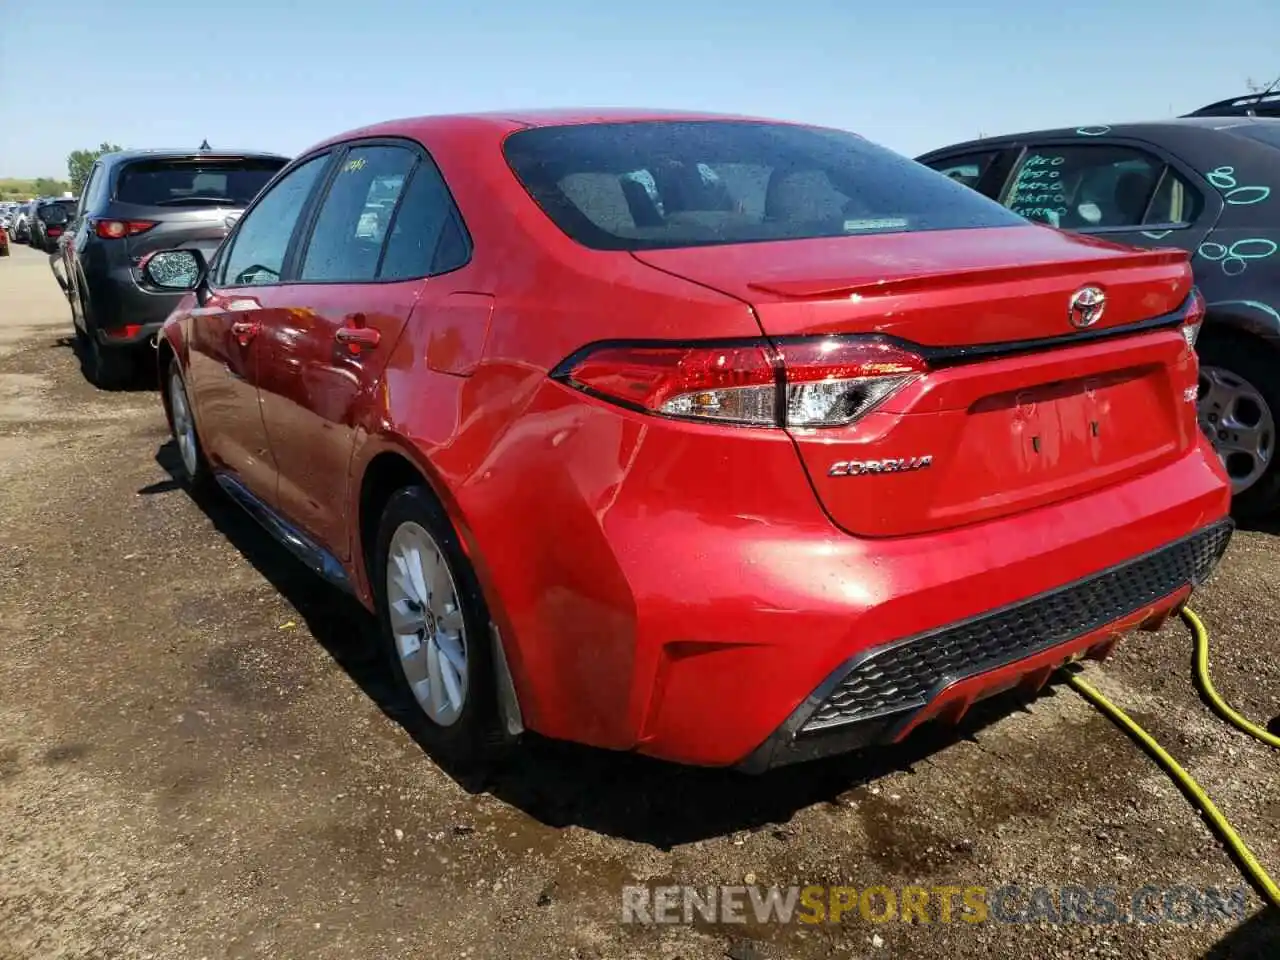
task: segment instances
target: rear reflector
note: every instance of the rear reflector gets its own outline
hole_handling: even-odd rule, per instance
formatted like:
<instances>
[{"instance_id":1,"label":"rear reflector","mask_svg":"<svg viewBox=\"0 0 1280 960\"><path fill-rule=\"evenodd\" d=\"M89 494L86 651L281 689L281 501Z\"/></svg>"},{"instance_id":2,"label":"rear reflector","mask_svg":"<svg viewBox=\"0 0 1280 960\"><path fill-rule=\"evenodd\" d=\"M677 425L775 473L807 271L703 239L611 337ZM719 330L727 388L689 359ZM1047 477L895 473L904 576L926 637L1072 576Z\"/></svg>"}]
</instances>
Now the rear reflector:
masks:
<instances>
[{"instance_id":1,"label":"rear reflector","mask_svg":"<svg viewBox=\"0 0 1280 960\"><path fill-rule=\"evenodd\" d=\"M127 221L111 220L94 220L94 226L95 232L98 237L106 239L117 239L144 233L155 226L157 222L136 220Z\"/></svg>"},{"instance_id":2,"label":"rear reflector","mask_svg":"<svg viewBox=\"0 0 1280 960\"><path fill-rule=\"evenodd\" d=\"M827 337L788 341L777 347L763 340L728 345L650 346L605 346L565 362L553 375L563 383L626 407L668 417L770 427L820 427L846 425L856 421L927 369L924 360L913 352L876 338Z\"/></svg>"},{"instance_id":3,"label":"rear reflector","mask_svg":"<svg viewBox=\"0 0 1280 960\"><path fill-rule=\"evenodd\" d=\"M141 332L143 328L140 324L127 324L121 327L104 329L103 333L107 338L114 339L129 339L136 338Z\"/></svg>"},{"instance_id":4,"label":"rear reflector","mask_svg":"<svg viewBox=\"0 0 1280 960\"><path fill-rule=\"evenodd\" d=\"M1201 326L1206 314L1206 301L1197 286L1192 291L1185 318L1181 329L1188 346L1194 348L1197 341Z\"/></svg>"}]
</instances>

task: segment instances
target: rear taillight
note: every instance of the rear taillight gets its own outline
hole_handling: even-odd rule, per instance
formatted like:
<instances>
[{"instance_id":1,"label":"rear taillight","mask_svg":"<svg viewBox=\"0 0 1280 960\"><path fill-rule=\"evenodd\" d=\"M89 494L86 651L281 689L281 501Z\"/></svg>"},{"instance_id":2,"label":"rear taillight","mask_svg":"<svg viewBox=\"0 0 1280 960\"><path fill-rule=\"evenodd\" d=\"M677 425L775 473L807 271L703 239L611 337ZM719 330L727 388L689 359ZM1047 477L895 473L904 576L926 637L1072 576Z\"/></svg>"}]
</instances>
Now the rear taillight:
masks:
<instances>
[{"instance_id":1,"label":"rear taillight","mask_svg":"<svg viewBox=\"0 0 1280 960\"><path fill-rule=\"evenodd\" d=\"M780 346L786 389L786 415L784 425L792 427L836 426L851 423L862 417L927 370L924 359L911 351L883 341L862 339L825 338L784 344Z\"/></svg>"},{"instance_id":2,"label":"rear taillight","mask_svg":"<svg viewBox=\"0 0 1280 960\"><path fill-rule=\"evenodd\" d=\"M552 375L567 385L630 408L669 417L757 426L807 428L845 425L855 422L927 370L924 359L907 349L875 338L831 337L788 341L775 346L763 340L724 345L654 346L601 346L569 360Z\"/></svg>"},{"instance_id":3,"label":"rear taillight","mask_svg":"<svg viewBox=\"0 0 1280 960\"><path fill-rule=\"evenodd\" d=\"M133 220L126 221L103 219L93 221L96 235L101 238L108 239L118 239L143 233L151 229L157 224L153 221Z\"/></svg>"},{"instance_id":4,"label":"rear taillight","mask_svg":"<svg viewBox=\"0 0 1280 960\"><path fill-rule=\"evenodd\" d=\"M1198 287L1193 287L1186 313L1181 329L1188 346L1194 348L1206 313L1206 302Z\"/></svg>"},{"instance_id":5,"label":"rear taillight","mask_svg":"<svg viewBox=\"0 0 1280 960\"><path fill-rule=\"evenodd\" d=\"M137 337L141 332L143 328L141 324L126 324L117 328L107 328L103 332L106 337L113 339L132 339Z\"/></svg>"}]
</instances>

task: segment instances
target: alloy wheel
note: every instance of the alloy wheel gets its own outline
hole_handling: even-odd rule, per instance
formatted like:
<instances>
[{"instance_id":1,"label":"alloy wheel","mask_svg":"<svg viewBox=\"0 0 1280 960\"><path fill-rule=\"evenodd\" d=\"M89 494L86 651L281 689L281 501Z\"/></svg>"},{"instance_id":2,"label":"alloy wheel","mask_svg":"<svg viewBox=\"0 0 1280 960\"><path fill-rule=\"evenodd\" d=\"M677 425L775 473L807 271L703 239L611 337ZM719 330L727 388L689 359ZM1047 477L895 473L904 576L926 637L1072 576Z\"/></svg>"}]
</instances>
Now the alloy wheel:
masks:
<instances>
[{"instance_id":1,"label":"alloy wheel","mask_svg":"<svg viewBox=\"0 0 1280 960\"><path fill-rule=\"evenodd\" d=\"M1261 393L1248 381L1225 367L1201 366L1198 396L1198 417L1201 428L1214 444L1230 478L1234 495L1239 495L1258 481L1267 470L1275 451L1275 421L1273 412Z\"/></svg>"},{"instance_id":2,"label":"alloy wheel","mask_svg":"<svg viewBox=\"0 0 1280 960\"><path fill-rule=\"evenodd\" d=\"M468 689L468 649L466 628L455 578L443 551L424 527L409 520L397 527L390 541L386 569L388 613L399 664L418 704L434 723L448 727L458 720L466 705Z\"/></svg>"}]
</instances>

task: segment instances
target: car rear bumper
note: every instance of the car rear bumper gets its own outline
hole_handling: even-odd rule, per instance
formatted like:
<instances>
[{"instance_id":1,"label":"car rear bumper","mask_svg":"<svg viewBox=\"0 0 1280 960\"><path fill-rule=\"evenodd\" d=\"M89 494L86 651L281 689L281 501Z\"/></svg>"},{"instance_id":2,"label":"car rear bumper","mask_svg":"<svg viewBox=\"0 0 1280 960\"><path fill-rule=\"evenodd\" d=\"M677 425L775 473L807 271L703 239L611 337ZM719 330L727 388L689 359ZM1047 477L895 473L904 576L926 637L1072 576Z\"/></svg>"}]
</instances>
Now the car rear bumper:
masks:
<instances>
[{"instance_id":1,"label":"car rear bumper","mask_svg":"<svg viewBox=\"0 0 1280 960\"><path fill-rule=\"evenodd\" d=\"M1208 548L1208 563L1188 564L1183 542L1217 544L1231 502L1221 463L1205 440L1185 457L1148 475L1069 501L997 520L927 535L880 539L807 537L751 528L717 531L717 542L672 544L650 563L668 579L666 591L684 599L639 609L637 634L658 650L638 649L634 664L635 702L645 703L635 749L662 758L703 765L743 765L753 770L902 737L930 717L958 718L973 701L1023 683L1041 686L1056 667L1078 655L1104 656L1121 633L1175 610L1217 562L1220 552ZM869 680L888 710L841 716L828 705L835 691L856 692L858 680ZM923 644L953 641L976 628L1007 636L993 653L976 641L966 654L931 661ZM887 681L874 676L876 665L899 669L917 656L932 668ZM898 679L911 680L913 699L894 700L884 693ZM708 594L708 566L732 575L712 578ZM826 730L811 723L825 707ZM633 591L646 596L654 588L634 582ZM1142 579L1147 563L1160 575Z\"/></svg>"},{"instance_id":2,"label":"car rear bumper","mask_svg":"<svg viewBox=\"0 0 1280 960\"><path fill-rule=\"evenodd\" d=\"M975 701L1015 688L1033 694L1064 664L1078 659L1104 659L1125 631L1140 627L1155 629L1212 573L1230 541L1233 524L1225 519L1166 546L1073 583L949 626L855 654L835 671L739 766L749 773L874 744L898 742L924 722L938 717L957 723Z\"/></svg>"},{"instance_id":3,"label":"car rear bumper","mask_svg":"<svg viewBox=\"0 0 1280 960\"><path fill-rule=\"evenodd\" d=\"M1164 616L1208 573L1199 567L1125 594L1095 617L1071 609L1043 628L1036 643L1017 642L1000 658L964 658L919 681L922 697L881 718L860 714L825 731L799 732L857 664L991 616L1053 593L1105 582L1099 578L1227 520L1231 492L1218 456L1201 436L1187 453L1155 470L1082 496L1002 517L925 534L867 539L842 533L821 509L788 439L764 431L714 429L647 419L551 395L531 416L557 425L554 442L540 445L513 437L511 460L476 473L484 481L460 485L456 519L472 549L491 612L500 629L526 726L542 734L696 765L764 767L900 736L931 715L957 716L972 701L1030 678L1041 684L1054 667L1078 654L1103 655L1120 632ZM513 526L513 508L526 520Z\"/></svg>"},{"instance_id":4,"label":"car rear bumper","mask_svg":"<svg viewBox=\"0 0 1280 960\"><path fill-rule=\"evenodd\" d=\"M132 265L111 266L103 271L93 271L86 279L89 292L91 314L101 342L124 345L147 340L155 334L182 297L182 293L154 293L140 288L134 279Z\"/></svg>"}]
</instances>

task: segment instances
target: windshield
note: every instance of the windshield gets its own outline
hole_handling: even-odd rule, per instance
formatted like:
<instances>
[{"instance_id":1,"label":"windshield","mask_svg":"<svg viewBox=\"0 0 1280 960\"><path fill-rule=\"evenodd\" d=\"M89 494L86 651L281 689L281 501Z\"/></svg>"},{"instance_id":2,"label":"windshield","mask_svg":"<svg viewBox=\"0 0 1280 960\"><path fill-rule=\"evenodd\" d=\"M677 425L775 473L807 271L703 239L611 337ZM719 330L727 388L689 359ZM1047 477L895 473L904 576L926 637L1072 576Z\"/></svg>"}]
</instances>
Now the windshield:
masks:
<instances>
[{"instance_id":1,"label":"windshield","mask_svg":"<svg viewBox=\"0 0 1280 960\"><path fill-rule=\"evenodd\" d=\"M759 121L652 121L533 128L510 135L504 143L505 157L518 179L557 226L576 241L596 249L627 250L916 231L1025 225L1026 221L978 193L904 157L846 132Z\"/></svg>"},{"instance_id":2,"label":"windshield","mask_svg":"<svg viewBox=\"0 0 1280 960\"><path fill-rule=\"evenodd\" d=\"M217 158L190 157L140 160L130 163L120 171L115 197L118 202L155 206L210 205L246 206L287 161L273 158Z\"/></svg>"}]
</instances>

